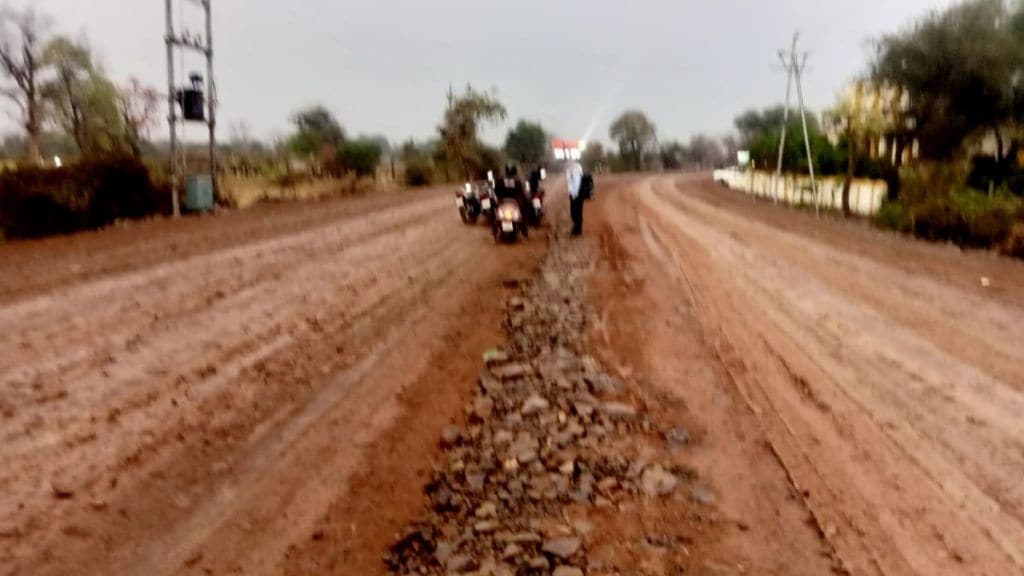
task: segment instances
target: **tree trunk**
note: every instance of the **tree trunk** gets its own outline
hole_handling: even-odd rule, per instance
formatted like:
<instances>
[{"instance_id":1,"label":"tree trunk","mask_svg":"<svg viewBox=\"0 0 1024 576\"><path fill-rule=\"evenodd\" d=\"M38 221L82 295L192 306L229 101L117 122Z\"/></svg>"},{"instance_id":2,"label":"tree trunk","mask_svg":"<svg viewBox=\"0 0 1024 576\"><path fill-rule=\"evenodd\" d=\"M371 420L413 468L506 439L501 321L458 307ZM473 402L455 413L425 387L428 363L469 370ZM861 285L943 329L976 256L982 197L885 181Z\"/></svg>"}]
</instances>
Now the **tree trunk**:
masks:
<instances>
[{"instance_id":1,"label":"tree trunk","mask_svg":"<svg viewBox=\"0 0 1024 576\"><path fill-rule=\"evenodd\" d=\"M857 144L856 139L852 134L848 134L848 159L847 170L842 193L842 210L844 217L849 217L851 212L850 207L850 195L852 183L854 176L857 160Z\"/></svg>"},{"instance_id":2,"label":"tree trunk","mask_svg":"<svg viewBox=\"0 0 1024 576\"><path fill-rule=\"evenodd\" d=\"M994 133L996 141L996 158L997 164L1002 164L1004 157L1004 142L1000 127L998 125L994 125Z\"/></svg>"}]
</instances>

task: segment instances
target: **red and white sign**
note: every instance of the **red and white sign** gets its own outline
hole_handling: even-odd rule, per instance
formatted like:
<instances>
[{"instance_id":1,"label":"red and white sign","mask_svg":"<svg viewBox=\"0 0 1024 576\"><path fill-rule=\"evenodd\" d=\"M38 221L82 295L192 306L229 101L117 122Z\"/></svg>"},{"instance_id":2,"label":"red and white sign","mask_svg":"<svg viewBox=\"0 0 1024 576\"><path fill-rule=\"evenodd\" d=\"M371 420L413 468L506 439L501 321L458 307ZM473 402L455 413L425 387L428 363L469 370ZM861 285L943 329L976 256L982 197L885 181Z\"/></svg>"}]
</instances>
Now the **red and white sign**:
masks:
<instances>
[{"instance_id":1,"label":"red and white sign","mask_svg":"<svg viewBox=\"0 0 1024 576\"><path fill-rule=\"evenodd\" d=\"M554 139L551 144L554 156L556 160L563 160L570 159L577 160L581 158L585 145L584 141L572 140Z\"/></svg>"}]
</instances>

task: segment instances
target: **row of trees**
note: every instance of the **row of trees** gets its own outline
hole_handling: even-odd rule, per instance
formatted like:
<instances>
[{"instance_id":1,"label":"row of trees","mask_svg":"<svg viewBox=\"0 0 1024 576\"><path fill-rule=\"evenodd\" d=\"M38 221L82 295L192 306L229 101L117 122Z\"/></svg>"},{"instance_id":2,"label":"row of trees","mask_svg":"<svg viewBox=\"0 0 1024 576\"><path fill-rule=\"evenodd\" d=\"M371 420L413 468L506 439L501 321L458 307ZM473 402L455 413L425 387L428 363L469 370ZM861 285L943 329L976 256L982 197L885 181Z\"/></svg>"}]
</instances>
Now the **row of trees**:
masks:
<instances>
[{"instance_id":1,"label":"row of trees","mask_svg":"<svg viewBox=\"0 0 1024 576\"><path fill-rule=\"evenodd\" d=\"M0 71L6 81L0 94L14 105L19 122L24 130L26 147L25 154L30 162L38 164L41 160L41 145L48 130L60 132L72 141L78 154L84 157L118 154L140 155L149 129L157 118L159 98L155 90L133 80L122 86L115 85L105 74L85 41L52 34L52 20L30 8L20 11L5 7L0 13Z\"/></svg>"}]
</instances>

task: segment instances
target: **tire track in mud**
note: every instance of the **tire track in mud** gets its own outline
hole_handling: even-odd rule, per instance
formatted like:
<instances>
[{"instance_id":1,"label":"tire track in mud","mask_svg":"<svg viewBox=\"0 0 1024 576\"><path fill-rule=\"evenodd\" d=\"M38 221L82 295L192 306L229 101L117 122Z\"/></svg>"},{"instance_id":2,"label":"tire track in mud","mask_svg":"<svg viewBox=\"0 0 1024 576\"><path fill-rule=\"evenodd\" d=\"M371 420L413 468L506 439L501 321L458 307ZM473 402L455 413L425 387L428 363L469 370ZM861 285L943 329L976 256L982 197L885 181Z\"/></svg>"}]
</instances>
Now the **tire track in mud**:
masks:
<instances>
[{"instance_id":1,"label":"tire track in mud","mask_svg":"<svg viewBox=\"0 0 1024 576\"><path fill-rule=\"evenodd\" d=\"M816 348L833 340L825 328L807 333L799 326L821 326L820 320L787 319L785 302L797 297L805 285L770 268L778 256L756 254L738 248L746 231L721 232L712 226L728 227L689 205L697 201L667 196L650 182L636 190L636 198L646 209L650 223L684 251L672 266L696 271L686 276L697 279L710 307L707 313L721 341L732 341L718 352L760 412L783 426L783 436L775 434L773 442L790 474L813 492L807 503L820 516L819 527L859 574L870 564L880 573L1002 573L1021 569L1020 559L1013 558L1020 525L990 505L969 480L949 480L963 477L959 471L946 467L925 438L892 429L903 421L915 426L913 405L868 399L842 382L849 379L840 369L853 358L835 357ZM790 287L788 293L769 288L756 292L746 286L770 282ZM892 366L883 365L880 372L865 377L869 383L891 375ZM969 505L971 522L964 525L959 508ZM820 443L837 434L822 446L832 446L825 458ZM937 555L926 552L933 544L942 552ZM877 415L882 408L890 414L880 421ZM742 293L738 300L721 291ZM912 486L921 493L912 496L906 492ZM914 478L927 471L924 484ZM811 358L830 359L822 365ZM802 351L796 344L813 345Z\"/></svg>"},{"instance_id":2,"label":"tire track in mud","mask_svg":"<svg viewBox=\"0 0 1024 576\"><path fill-rule=\"evenodd\" d=\"M447 320L438 312L452 307L479 281L470 277L477 261L491 259L479 268L493 275L515 256L498 254L483 232L466 228L450 217L447 193L397 208L364 214L281 237L95 281L34 300L24 300L0 309L2 325L43 341L57 339L47 353L72 357L33 379L37 393L56 388L67 390L52 401L39 403L30 396L7 396L18 412L1 420L6 461L0 510L5 574L174 573L193 565L222 562L266 568L289 543L288 534L299 538L343 486L332 480L329 490L314 471L331 472L331 479L350 473L358 453L394 413L394 397L421 362L407 352L444 343L419 341L420 333L439 330ZM11 341L0 341L0 357L13 359L6 379L37 359ZM80 361L75 351L84 349L88 358L110 354L125 365L103 375L101 364ZM38 327L67 321L68 314L79 314L86 320L58 334ZM43 437L23 427L41 418L62 424ZM141 290L145 296L124 307L97 305ZM74 497L55 501L49 482L61 482ZM265 543L262 549L245 543L257 537ZM67 298L78 298L83 304L67 306ZM352 444L339 446L338 439L347 437Z\"/></svg>"}]
</instances>

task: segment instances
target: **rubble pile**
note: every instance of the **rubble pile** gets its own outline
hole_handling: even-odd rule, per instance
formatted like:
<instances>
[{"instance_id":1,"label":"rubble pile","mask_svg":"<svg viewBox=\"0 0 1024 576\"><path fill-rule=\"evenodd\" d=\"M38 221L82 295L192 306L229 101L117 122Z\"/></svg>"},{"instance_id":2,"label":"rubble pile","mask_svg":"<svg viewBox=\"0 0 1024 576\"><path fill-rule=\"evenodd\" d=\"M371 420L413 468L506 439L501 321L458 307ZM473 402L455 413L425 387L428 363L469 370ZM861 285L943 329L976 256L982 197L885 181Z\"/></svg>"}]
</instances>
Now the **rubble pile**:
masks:
<instances>
[{"instance_id":1,"label":"rubble pile","mask_svg":"<svg viewBox=\"0 0 1024 576\"><path fill-rule=\"evenodd\" d=\"M537 279L520 286L515 280L505 283L516 291L507 301L507 346L486 352L475 397L467 408L466 427L448 427L440 438L444 456L426 490L430 505L424 519L407 530L384 559L391 571L398 574L475 574L500 576L529 574L582 575L587 567L585 536L565 518L567 506L615 507L631 499L669 497L693 472L668 464L651 463L630 453L631 437L659 435L675 446L689 441L682 431L657 434L643 409L624 398L623 384L585 352L584 276L588 265L579 250L569 250L556 239Z\"/></svg>"}]
</instances>

